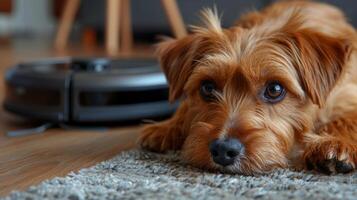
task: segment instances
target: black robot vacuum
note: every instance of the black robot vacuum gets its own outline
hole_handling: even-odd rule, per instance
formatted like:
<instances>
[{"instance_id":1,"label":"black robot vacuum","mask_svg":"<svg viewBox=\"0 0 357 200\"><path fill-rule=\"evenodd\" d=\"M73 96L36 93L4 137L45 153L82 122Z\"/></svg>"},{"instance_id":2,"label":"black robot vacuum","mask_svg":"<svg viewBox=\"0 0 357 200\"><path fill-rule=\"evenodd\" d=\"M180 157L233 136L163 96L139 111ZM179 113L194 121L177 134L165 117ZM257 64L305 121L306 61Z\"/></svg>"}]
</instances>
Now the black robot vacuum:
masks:
<instances>
[{"instance_id":1,"label":"black robot vacuum","mask_svg":"<svg viewBox=\"0 0 357 200\"><path fill-rule=\"evenodd\" d=\"M60 59L52 59L35 62L19 64L7 71L5 80L6 86L6 92L4 106L6 110L16 114L30 118L59 123L64 123L109 122L135 120L147 119L168 116L174 112L178 103L170 104L168 101L168 88L165 77L156 61L149 59L126 59L110 60L102 58L89 59L77 58L62 58Z\"/></svg>"}]
</instances>

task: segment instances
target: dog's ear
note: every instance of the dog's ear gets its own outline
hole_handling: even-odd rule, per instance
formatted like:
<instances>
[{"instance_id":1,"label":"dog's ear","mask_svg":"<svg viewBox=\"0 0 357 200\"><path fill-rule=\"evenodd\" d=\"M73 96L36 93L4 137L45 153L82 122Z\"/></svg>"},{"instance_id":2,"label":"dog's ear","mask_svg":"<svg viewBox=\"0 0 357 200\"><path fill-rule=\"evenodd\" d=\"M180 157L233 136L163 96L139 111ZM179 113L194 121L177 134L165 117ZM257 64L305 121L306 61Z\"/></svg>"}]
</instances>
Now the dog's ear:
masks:
<instances>
[{"instance_id":1,"label":"dog's ear","mask_svg":"<svg viewBox=\"0 0 357 200\"><path fill-rule=\"evenodd\" d=\"M192 26L192 34L179 39L172 39L161 42L158 46L158 51L157 51L160 63L169 84L169 99L171 102L179 98L183 95L184 86L199 61L205 54L214 49L218 39L222 35L223 31L221 27L220 20L216 9L204 9L201 13L202 26Z\"/></svg>"},{"instance_id":2,"label":"dog's ear","mask_svg":"<svg viewBox=\"0 0 357 200\"><path fill-rule=\"evenodd\" d=\"M158 47L158 55L161 66L166 76L167 80L169 84L169 99L171 102L181 97L183 93L183 89L186 82L197 64L197 62L204 54L207 49L208 45L200 35L192 34L180 39L171 39L160 43Z\"/></svg>"},{"instance_id":3,"label":"dog's ear","mask_svg":"<svg viewBox=\"0 0 357 200\"><path fill-rule=\"evenodd\" d=\"M308 29L304 29L291 34L294 41L294 52L292 52L299 77L300 77L301 83L305 91L314 103L321 107L325 102L328 95L338 81L341 76L345 71L345 67L352 49L352 42L347 39L336 38Z\"/></svg>"}]
</instances>

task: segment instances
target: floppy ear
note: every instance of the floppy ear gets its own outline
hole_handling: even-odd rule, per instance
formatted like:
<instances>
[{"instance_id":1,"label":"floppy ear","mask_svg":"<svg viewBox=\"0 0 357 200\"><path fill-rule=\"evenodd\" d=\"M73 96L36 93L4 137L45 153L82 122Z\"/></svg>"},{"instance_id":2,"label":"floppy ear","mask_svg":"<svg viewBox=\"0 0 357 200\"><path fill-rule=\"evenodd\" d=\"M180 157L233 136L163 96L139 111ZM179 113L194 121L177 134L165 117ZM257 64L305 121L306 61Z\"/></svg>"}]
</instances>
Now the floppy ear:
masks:
<instances>
[{"instance_id":1,"label":"floppy ear","mask_svg":"<svg viewBox=\"0 0 357 200\"><path fill-rule=\"evenodd\" d=\"M338 38L334 38L312 30L304 29L292 34L295 45L295 50L292 54L299 54L293 59L298 63L295 63L303 88L313 102L321 107L325 102L328 95L344 72L346 67L346 62L348 61L352 48L352 42L346 39Z\"/></svg>"},{"instance_id":2,"label":"floppy ear","mask_svg":"<svg viewBox=\"0 0 357 200\"><path fill-rule=\"evenodd\" d=\"M158 54L160 63L169 84L169 99L171 102L181 97L182 95L184 86L196 65L198 60L202 57L207 49L208 44L204 40L204 38L199 36L195 34L192 34L180 39L175 40L171 39L160 43L158 49Z\"/></svg>"}]
</instances>

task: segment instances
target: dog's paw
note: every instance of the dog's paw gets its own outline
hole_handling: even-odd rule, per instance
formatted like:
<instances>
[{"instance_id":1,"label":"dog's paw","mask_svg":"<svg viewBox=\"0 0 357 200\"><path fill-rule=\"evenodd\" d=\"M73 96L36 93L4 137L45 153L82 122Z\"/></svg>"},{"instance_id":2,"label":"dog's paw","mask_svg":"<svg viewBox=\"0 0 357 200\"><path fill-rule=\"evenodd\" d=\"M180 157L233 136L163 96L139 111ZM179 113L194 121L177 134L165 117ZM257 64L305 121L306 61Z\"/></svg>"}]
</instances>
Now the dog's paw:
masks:
<instances>
[{"instance_id":1,"label":"dog's paw","mask_svg":"<svg viewBox=\"0 0 357 200\"><path fill-rule=\"evenodd\" d=\"M323 173L327 174L344 173L348 173L354 170L356 166L356 148L351 145L341 141L337 141L331 140L333 141L325 141L320 143L316 143L307 147L303 156L308 170L316 170Z\"/></svg>"},{"instance_id":2,"label":"dog's paw","mask_svg":"<svg viewBox=\"0 0 357 200\"><path fill-rule=\"evenodd\" d=\"M158 124L153 124L147 125L143 128L141 136L139 137L138 144L139 144L141 148L151 151L158 152L164 152L170 150L175 150L179 149L182 144L182 143L179 138L180 134L175 132L175 131L169 124L163 123L156 123Z\"/></svg>"}]
</instances>

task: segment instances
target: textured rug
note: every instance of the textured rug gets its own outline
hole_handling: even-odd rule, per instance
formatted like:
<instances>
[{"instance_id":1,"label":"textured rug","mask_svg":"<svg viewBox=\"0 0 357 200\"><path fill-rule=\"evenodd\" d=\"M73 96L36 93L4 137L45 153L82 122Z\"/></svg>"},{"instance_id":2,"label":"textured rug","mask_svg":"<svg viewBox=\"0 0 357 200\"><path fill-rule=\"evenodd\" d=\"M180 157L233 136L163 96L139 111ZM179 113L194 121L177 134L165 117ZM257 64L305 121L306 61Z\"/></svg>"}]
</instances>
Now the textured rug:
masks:
<instances>
[{"instance_id":1,"label":"textured rug","mask_svg":"<svg viewBox=\"0 0 357 200\"><path fill-rule=\"evenodd\" d=\"M265 176L248 176L214 173L210 173L186 166L180 163L177 154L169 154L165 155L132 150L121 154L111 160L103 162L91 168L83 169L76 173L72 173L62 178L57 178L46 181L37 186L33 186L24 192L12 192L6 199L67 199L71 200L90 199L191 199L197 200L202 199L312 199L357 199L357 173L345 175L326 176L307 172L296 172L288 170L277 170Z\"/></svg>"}]
</instances>

